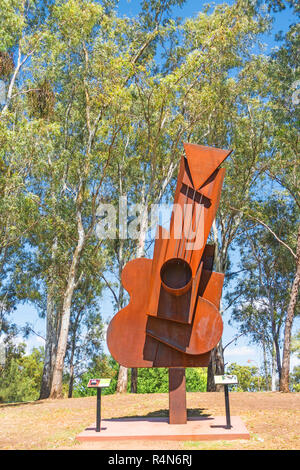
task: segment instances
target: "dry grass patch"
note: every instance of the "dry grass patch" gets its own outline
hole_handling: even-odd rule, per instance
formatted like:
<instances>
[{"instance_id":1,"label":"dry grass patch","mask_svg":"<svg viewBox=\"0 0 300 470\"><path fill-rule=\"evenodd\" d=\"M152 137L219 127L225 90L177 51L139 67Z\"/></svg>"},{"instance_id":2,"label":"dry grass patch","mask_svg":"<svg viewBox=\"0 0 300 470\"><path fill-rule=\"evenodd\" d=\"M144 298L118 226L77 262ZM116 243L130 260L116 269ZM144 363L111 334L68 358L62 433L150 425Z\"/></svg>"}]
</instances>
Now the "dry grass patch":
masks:
<instances>
[{"instance_id":1,"label":"dry grass patch","mask_svg":"<svg viewBox=\"0 0 300 470\"><path fill-rule=\"evenodd\" d=\"M230 393L231 414L240 416L244 422L251 436L250 440L199 442L156 441L88 442L79 444L76 440L76 435L95 421L95 397L57 400L44 400L25 404L7 405L0 405L0 449L110 449L115 450L130 449L173 450L216 449L300 449L298 430L300 426L300 393L284 393ZM102 418L109 418L155 416L168 416L168 394L126 394L102 396ZM205 416L224 415L224 393L187 393L188 416Z\"/></svg>"}]
</instances>

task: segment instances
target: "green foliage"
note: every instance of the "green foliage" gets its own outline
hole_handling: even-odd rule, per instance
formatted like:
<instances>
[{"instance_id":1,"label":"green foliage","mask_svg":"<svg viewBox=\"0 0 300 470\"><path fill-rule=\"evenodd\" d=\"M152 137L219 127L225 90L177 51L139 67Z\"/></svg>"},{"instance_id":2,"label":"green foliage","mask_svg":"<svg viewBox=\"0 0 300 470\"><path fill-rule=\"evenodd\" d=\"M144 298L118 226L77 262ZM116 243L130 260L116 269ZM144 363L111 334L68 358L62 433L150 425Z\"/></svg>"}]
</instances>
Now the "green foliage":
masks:
<instances>
[{"instance_id":1,"label":"green foliage","mask_svg":"<svg viewBox=\"0 0 300 470\"><path fill-rule=\"evenodd\" d=\"M2 370L0 367L0 402L17 402L38 400L43 368L44 352L42 348L34 348L31 354L25 356L25 345L22 344L7 353L7 360Z\"/></svg>"},{"instance_id":2,"label":"green foliage","mask_svg":"<svg viewBox=\"0 0 300 470\"><path fill-rule=\"evenodd\" d=\"M95 359L94 362L94 366L81 374L78 379L76 379L74 387L73 396L76 397L93 396L97 393L95 389L87 387L89 380L93 378L110 378L111 382L109 387L102 390L102 395L111 394L115 393L116 389L117 382L118 364L109 356L103 355Z\"/></svg>"},{"instance_id":3,"label":"green foliage","mask_svg":"<svg viewBox=\"0 0 300 470\"><path fill-rule=\"evenodd\" d=\"M236 324L242 334L247 335L253 343L260 346L264 353L265 375L268 375L268 361L274 373L281 372L280 344L286 319L290 296L289 286L292 285L294 273L294 259L290 252L274 238L273 234L263 226L250 219L243 222L243 230L238 237L239 253L240 254L237 269L240 274L235 276L231 288L227 290L225 297L229 305L233 305L231 313L230 324ZM295 250L297 227L297 209L293 201L280 192L276 192L268 197L267 201L260 201L253 205L252 211L258 219L263 219L268 226L282 241ZM298 304L296 303L295 316L298 312Z\"/></svg>"},{"instance_id":4,"label":"green foliage","mask_svg":"<svg viewBox=\"0 0 300 470\"><path fill-rule=\"evenodd\" d=\"M137 393L167 393L169 389L168 388L169 381L168 376L168 369L164 368L142 368L138 370L138 378ZM206 370L202 368L186 368L186 390L189 392L202 392L206 391Z\"/></svg>"},{"instance_id":5,"label":"green foliage","mask_svg":"<svg viewBox=\"0 0 300 470\"><path fill-rule=\"evenodd\" d=\"M290 380L291 390L296 392L300 392L300 366L295 366L290 377ZM292 341L291 352L296 354L297 358L300 359L300 331L299 329L293 337L292 336Z\"/></svg>"},{"instance_id":6,"label":"green foliage","mask_svg":"<svg viewBox=\"0 0 300 470\"><path fill-rule=\"evenodd\" d=\"M287 7L291 8L295 8L295 10L299 9L299 5L296 0L269 0L265 1L261 0L258 0L257 4L264 4L264 3L268 6L268 10L270 11L279 12L283 10Z\"/></svg>"},{"instance_id":7,"label":"green foliage","mask_svg":"<svg viewBox=\"0 0 300 470\"><path fill-rule=\"evenodd\" d=\"M115 393L116 389L119 365L112 359L104 355L97 359L94 367L81 374L74 387L73 397L90 396L95 395L97 391L86 387L90 378L111 378L111 382L110 387L102 391L103 394L110 394ZM138 368L138 380L137 393L168 393L169 388L168 368ZM207 376L206 369L200 368L188 368L186 371L186 390L189 392L202 392L206 391L206 378ZM131 372L129 369L128 380L128 387L127 391L130 392L130 380Z\"/></svg>"},{"instance_id":8,"label":"green foliage","mask_svg":"<svg viewBox=\"0 0 300 470\"><path fill-rule=\"evenodd\" d=\"M259 35L270 28L270 18L257 8L256 2L245 1L206 7L196 16L182 22L171 19L171 7L183 5L184 0L145 0L141 2L141 14L135 18L118 17L114 1L58 0L30 1L0 0L0 74L7 82L7 101L1 110L0 131L0 317L7 323L8 314L20 300L35 302L41 316L53 319L53 332L48 350L52 350L55 343L64 345L58 357L65 357L71 367L75 364L75 376L83 356L90 353L80 340L83 326L94 324L94 334L86 337L94 352L101 349L101 314L93 307L102 293L102 273L119 263L118 280L125 261L133 255L137 243L124 244L122 258L117 241L102 243L95 235L98 202L117 202L119 196L127 193L131 202L141 202L148 206L170 195L165 191L176 170L184 141L235 149L226 164L227 170L218 217L218 233L213 234L216 245L216 270L224 272L229 268L229 249L235 239L242 244L237 235L250 226L240 224L245 215L257 215L271 226L295 250L295 211L291 210L292 220L282 211L282 196L265 205L266 196L260 185L272 181L286 189L283 195L296 200L299 185L297 135L298 110L290 98L296 78L297 28L292 27L279 50L270 57L252 54ZM292 262L255 228L249 231L249 238L256 239L260 254L260 264L251 250L242 253L243 268L247 270L240 292L252 298L239 317L246 333L265 331L269 341L275 330L278 345L287 301L286 286L291 282ZM166 370L140 371L139 386L142 391L166 389ZM273 312L255 308L258 294L266 299L266 281L272 279ZM203 388L204 374L191 369L187 374L187 383L191 390ZM282 9L286 5L295 5L294 0L268 0L270 10ZM98 364L91 374L113 374L114 369ZM87 393L83 387L88 378L83 375L77 384L78 393ZM115 302L120 307L124 299L122 292ZM56 335L59 331L66 335L59 343ZM13 358L11 374L19 370ZM63 316L66 321L62 329L59 323Z\"/></svg>"},{"instance_id":9,"label":"green foliage","mask_svg":"<svg viewBox=\"0 0 300 470\"><path fill-rule=\"evenodd\" d=\"M186 371L186 386L187 392L205 392L206 390L207 376L207 369L205 368L187 368Z\"/></svg>"},{"instance_id":10,"label":"green foliage","mask_svg":"<svg viewBox=\"0 0 300 470\"><path fill-rule=\"evenodd\" d=\"M292 353L296 353L298 359L300 359L300 328L292 338L292 342L291 351Z\"/></svg>"},{"instance_id":11,"label":"green foliage","mask_svg":"<svg viewBox=\"0 0 300 470\"><path fill-rule=\"evenodd\" d=\"M300 392L300 366L295 366L290 377L290 381L291 391L296 392Z\"/></svg>"},{"instance_id":12,"label":"green foliage","mask_svg":"<svg viewBox=\"0 0 300 470\"><path fill-rule=\"evenodd\" d=\"M138 370L138 376L137 393L164 393L168 392L168 369L162 368L142 368Z\"/></svg>"},{"instance_id":13,"label":"green foliage","mask_svg":"<svg viewBox=\"0 0 300 470\"><path fill-rule=\"evenodd\" d=\"M257 367L253 366L241 366L236 363L232 363L227 368L226 373L229 374L236 375L238 380L238 385L231 386L233 391L242 391L253 392L265 390L265 377L261 376Z\"/></svg>"}]
</instances>

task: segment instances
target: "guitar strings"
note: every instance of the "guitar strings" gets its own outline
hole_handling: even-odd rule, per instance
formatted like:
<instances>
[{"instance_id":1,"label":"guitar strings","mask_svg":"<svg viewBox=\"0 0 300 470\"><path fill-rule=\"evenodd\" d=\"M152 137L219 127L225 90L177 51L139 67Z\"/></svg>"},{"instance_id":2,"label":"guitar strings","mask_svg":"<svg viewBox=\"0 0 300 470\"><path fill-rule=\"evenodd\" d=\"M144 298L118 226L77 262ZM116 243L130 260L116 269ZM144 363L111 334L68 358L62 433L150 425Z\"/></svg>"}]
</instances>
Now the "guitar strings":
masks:
<instances>
[{"instance_id":1,"label":"guitar strings","mask_svg":"<svg viewBox=\"0 0 300 470\"><path fill-rule=\"evenodd\" d=\"M198 218L197 222L196 223L195 231L196 235L195 235L197 239L197 232L199 224L203 209L203 205L202 207L201 205L203 197L203 194L201 193L200 192L201 196L199 203L199 206L201 206L199 211ZM190 258L189 263L191 263L192 256L194 252L194 250L190 250Z\"/></svg>"},{"instance_id":2,"label":"guitar strings","mask_svg":"<svg viewBox=\"0 0 300 470\"><path fill-rule=\"evenodd\" d=\"M189 240L191 224L191 222L193 218L194 207L195 201L196 192L194 188L194 194L191 205L192 206L191 211L191 216L189 222L189 227L187 237L186 237L184 232L184 235L183 240ZM186 252L186 243L183 243L182 246L182 248L180 256L182 256L184 260L185 258L186 257L182 254Z\"/></svg>"},{"instance_id":3,"label":"guitar strings","mask_svg":"<svg viewBox=\"0 0 300 470\"><path fill-rule=\"evenodd\" d=\"M195 188L194 190L194 194L192 203L191 218L190 216L189 226L188 235L186 239L187 241L187 243L189 243L191 232L192 227L193 229L193 223L194 209L196 206L195 202L196 203L195 199L197 192ZM184 259L186 259L185 257L187 252L186 247L187 244L185 244L184 253Z\"/></svg>"},{"instance_id":4,"label":"guitar strings","mask_svg":"<svg viewBox=\"0 0 300 470\"><path fill-rule=\"evenodd\" d=\"M179 246L180 246L182 236L182 232L183 226L184 217L183 215L183 219L181 223L181 231L180 238L176 241L175 246L174 252L173 254L173 258L178 257ZM189 187L190 186L186 185L187 186L185 194L185 200L184 207L186 203L188 198L188 193ZM174 227L175 221L173 225L174 231L174 236L175 234L175 225ZM177 250L177 254L175 257L176 252Z\"/></svg>"}]
</instances>

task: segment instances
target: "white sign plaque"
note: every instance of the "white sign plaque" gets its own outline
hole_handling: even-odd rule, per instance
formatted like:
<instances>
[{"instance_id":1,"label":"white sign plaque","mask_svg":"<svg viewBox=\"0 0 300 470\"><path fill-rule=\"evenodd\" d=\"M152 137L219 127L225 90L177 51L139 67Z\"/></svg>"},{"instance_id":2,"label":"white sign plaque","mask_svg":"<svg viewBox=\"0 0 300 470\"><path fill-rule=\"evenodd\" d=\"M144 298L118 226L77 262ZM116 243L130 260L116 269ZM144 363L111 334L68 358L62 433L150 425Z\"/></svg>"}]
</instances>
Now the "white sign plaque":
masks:
<instances>
[{"instance_id":1,"label":"white sign plaque","mask_svg":"<svg viewBox=\"0 0 300 470\"><path fill-rule=\"evenodd\" d=\"M90 379L88 384L87 387L90 388L104 388L109 387L111 380L112 379L108 379L105 378L101 379Z\"/></svg>"},{"instance_id":2,"label":"white sign plaque","mask_svg":"<svg viewBox=\"0 0 300 470\"><path fill-rule=\"evenodd\" d=\"M223 385L238 384L237 376L235 375L216 375L218 376L214 376L215 384L219 385Z\"/></svg>"}]
</instances>

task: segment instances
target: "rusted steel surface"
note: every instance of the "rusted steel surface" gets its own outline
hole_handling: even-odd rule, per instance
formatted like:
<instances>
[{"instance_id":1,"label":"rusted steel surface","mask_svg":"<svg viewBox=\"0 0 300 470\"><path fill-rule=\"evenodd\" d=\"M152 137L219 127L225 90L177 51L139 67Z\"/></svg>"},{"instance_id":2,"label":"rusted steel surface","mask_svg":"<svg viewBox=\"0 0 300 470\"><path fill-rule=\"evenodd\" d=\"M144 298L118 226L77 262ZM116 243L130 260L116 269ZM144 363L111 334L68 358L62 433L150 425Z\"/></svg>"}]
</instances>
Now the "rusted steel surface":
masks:
<instances>
[{"instance_id":1,"label":"rusted steel surface","mask_svg":"<svg viewBox=\"0 0 300 470\"><path fill-rule=\"evenodd\" d=\"M204 367L208 365L211 351L218 343L222 335L223 325L219 310L224 275L213 271L214 246L206 243L219 203L225 170L218 167L232 151L184 143L185 155L181 158L174 200L174 205L169 231L158 225L153 255L153 259L139 258L128 263L122 273L122 283L130 296L130 303L115 315L109 325L107 336L108 347L113 357L121 364L127 367L169 367L173 368Z\"/></svg>"},{"instance_id":2,"label":"rusted steel surface","mask_svg":"<svg viewBox=\"0 0 300 470\"><path fill-rule=\"evenodd\" d=\"M186 387L185 368L169 368L169 424L187 424L186 394Z\"/></svg>"}]
</instances>

